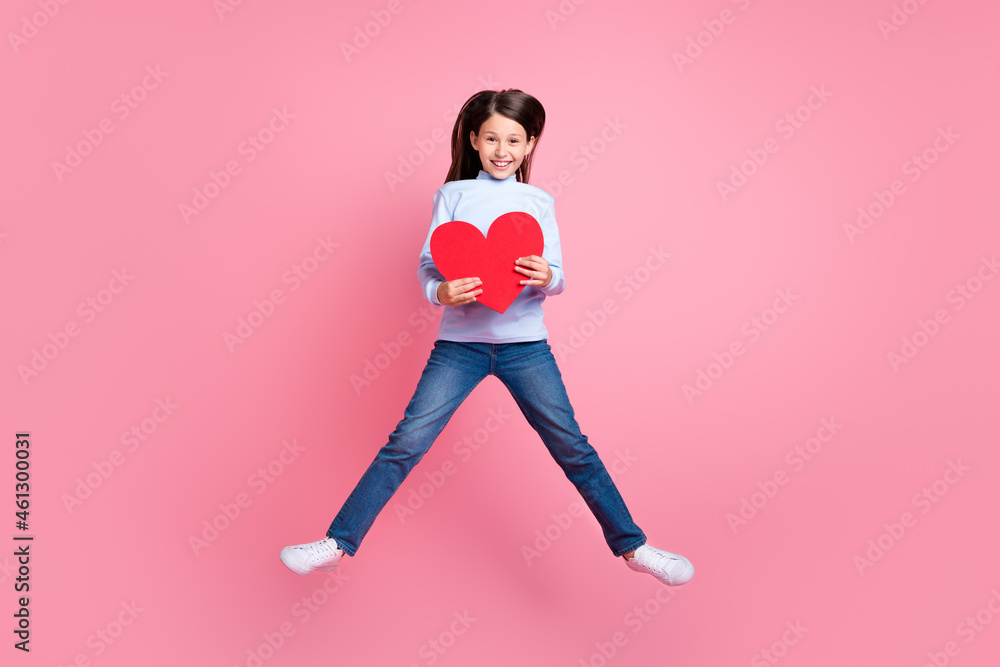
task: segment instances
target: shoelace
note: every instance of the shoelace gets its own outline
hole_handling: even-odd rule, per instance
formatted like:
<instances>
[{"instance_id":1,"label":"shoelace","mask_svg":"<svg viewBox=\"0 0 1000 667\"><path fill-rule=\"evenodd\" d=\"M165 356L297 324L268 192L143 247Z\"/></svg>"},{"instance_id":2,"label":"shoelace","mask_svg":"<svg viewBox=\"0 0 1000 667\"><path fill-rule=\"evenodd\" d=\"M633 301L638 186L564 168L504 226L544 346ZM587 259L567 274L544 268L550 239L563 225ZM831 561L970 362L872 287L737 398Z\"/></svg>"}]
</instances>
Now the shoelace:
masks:
<instances>
[{"instance_id":1,"label":"shoelace","mask_svg":"<svg viewBox=\"0 0 1000 667\"><path fill-rule=\"evenodd\" d=\"M653 551L649 551L646 556L642 559L641 563L650 569L654 570L659 574L669 575L667 568L675 562L679 564L683 561L675 555Z\"/></svg>"},{"instance_id":2,"label":"shoelace","mask_svg":"<svg viewBox=\"0 0 1000 667\"><path fill-rule=\"evenodd\" d=\"M307 553L310 559L315 560L322 560L336 556L339 549L336 545L335 541L328 539L302 546Z\"/></svg>"}]
</instances>

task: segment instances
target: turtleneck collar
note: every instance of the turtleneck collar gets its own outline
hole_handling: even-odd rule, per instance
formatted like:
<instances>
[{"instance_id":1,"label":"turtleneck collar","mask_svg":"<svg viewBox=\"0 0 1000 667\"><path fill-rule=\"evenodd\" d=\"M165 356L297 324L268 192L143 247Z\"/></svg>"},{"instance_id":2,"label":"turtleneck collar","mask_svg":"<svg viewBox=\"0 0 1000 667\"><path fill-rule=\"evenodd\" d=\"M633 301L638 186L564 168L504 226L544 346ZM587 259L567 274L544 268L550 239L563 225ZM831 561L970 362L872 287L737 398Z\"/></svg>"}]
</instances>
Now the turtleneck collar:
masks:
<instances>
[{"instance_id":1,"label":"turtleneck collar","mask_svg":"<svg viewBox=\"0 0 1000 667\"><path fill-rule=\"evenodd\" d=\"M481 168L476 178L478 180L491 180L491 181L504 183L509 182L517 182L516 172L505 178L501 179L496 178L488 172L482 169Z\"/></svg>"}]
</instances>

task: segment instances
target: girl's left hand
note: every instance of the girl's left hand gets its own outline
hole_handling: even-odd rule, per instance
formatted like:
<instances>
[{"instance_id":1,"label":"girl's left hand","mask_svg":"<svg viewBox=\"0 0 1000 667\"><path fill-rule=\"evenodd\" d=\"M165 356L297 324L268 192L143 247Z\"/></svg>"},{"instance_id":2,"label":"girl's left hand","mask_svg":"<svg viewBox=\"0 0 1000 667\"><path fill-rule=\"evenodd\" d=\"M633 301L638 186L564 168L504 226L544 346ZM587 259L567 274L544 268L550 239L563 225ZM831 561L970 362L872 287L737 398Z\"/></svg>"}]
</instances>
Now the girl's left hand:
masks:
<instances>
[{"instance_id":1,"label":"girl's left hand","mask_svg":"<svg viewBox=\"0 0 1000 667\"><path fill-rule=\"evenodd\" d=\"M552 278L552 272L547 261L542 257L535 255L520 258L515 261L515 271L527 276L528 279L519 281L521 285L529 285L543 287L548 286Z\"/></svg>"}]
</instances>

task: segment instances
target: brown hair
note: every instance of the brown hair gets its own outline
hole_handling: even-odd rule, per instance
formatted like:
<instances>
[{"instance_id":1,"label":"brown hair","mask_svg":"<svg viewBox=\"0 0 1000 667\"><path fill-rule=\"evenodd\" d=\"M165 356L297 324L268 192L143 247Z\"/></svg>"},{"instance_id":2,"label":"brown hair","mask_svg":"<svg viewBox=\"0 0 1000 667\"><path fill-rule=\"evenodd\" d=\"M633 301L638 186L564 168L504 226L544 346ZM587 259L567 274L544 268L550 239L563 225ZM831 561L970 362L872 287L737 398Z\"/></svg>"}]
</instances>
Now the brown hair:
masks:
<instances>
[{"instance_id":1,"label":"brown hair","mask_svg":"<svg viewBox=\"0 0 1000 667\"><path fill-rule=\"evenodd\" d=\"M518 122L526 131L528 141L534 136L535 144L531 153L526 155L516 173L516 179L524 184L528 182L532 158L544 126L545 118L544 108L536 98L517 89L506 89L501 91L485 90L472 95L465 103L455 122L452 134L451 149L452 163L444 183L456 180L476 178L482 168L478 152L472 148L469 136L472 130L478 135L484 122L496 113Z\"/></svg>"}]
</instances>

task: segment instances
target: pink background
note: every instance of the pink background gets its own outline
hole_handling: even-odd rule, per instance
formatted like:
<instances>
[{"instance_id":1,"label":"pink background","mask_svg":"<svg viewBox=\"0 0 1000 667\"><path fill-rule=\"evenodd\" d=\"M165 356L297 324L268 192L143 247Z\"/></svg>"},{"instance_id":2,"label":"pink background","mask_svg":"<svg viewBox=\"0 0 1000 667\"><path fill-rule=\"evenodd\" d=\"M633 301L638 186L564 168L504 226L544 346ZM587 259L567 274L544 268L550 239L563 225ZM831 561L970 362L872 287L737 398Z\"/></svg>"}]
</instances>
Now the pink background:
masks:
<instances>
[{"instance_id":1,"label":"pink background","mask_svg":"<svg viewBox=\"0 0 1000 667\"><path fill-rule=\"evenodd\" d=\"M990 2L506 2L242 2L220 16L210 0L164 3L11 1L2 6L3 165L0 271L5 286L2 343L3 541L14 545L14 433L31 432L31 654L13 650L14 557L0 556L4 664L195 665L765 665L989 665L999 652L997 381L1000 280L996 280L997 4ZM670 590L611 557L594 517L568 514L579 498L495 379L477 388L384 512L338 580L287 572L276 556L282 546L318 539L399 418L429 354L439 315L421 298L415 273L434 194L449 166L448 138L458 105L478 89L518 87L540 98L548 113L531 180L556 195L568 288L546 302L548 330L581 425L615 475L630 510L654 546L686 554L698 569L691 584ZM281 300L244 342L227 345L226 337L277 289ZM844 228L880 199L892 204L860 234ZM214 181L224 186L187 222L180 210ZM403 522L396 510L421 489L430 498ZM53 165L82 143L79 165L59 175ZM375 36L348 58L341 49L367 28ZM746 180L725 198L718 188L736 169ZM903 364L904 338L920 345ZM321 237L337 249L314 255ZM686 397L702 371L702 394ZM270 142L248 151L250 135ZM313 271L296 285L294 267Z\"/></svg>"}]
</instances>

